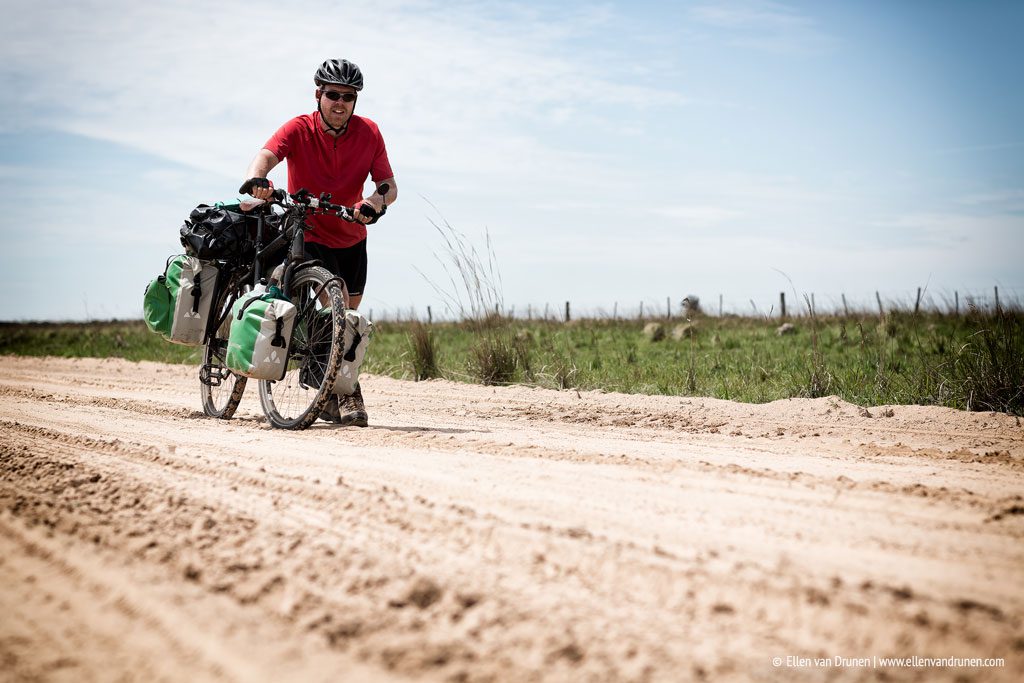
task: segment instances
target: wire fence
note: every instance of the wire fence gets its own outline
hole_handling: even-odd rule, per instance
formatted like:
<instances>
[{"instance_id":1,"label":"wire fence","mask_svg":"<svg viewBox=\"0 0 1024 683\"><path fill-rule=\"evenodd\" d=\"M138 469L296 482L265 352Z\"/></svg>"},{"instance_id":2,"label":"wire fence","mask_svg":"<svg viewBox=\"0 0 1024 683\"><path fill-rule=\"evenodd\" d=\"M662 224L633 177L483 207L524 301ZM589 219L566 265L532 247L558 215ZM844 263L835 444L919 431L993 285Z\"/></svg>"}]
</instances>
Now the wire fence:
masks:
<instances>
[{"instance_id":1,"label":"wire fence","mask_svg":"<svg viewBox=\"0 0 1024 683\"><path fill-rule=\"evenodd\" d=\"M649 298L631 302L614 302L600 306L578 306L569 301L507 306L495 304L494 315L525 321L564 322L574 320L645 320L686 319L696 314L721 317L733 316L784 319L810 316L863 315L883 316L890 313L937 313L959 315L974 311L992 313L998 310L1024 312L1024 287L994 286L990 289L946 290L933 292L923 288L907 292L877 291L872 295L848 296L844 293L780 292L771 297L750 298L743 300L718 295L708 299L694 294ZM464 319L446 308L428 305L369 309L369 319L382 322L458 322Z\"/></svg>"}]
</instances>

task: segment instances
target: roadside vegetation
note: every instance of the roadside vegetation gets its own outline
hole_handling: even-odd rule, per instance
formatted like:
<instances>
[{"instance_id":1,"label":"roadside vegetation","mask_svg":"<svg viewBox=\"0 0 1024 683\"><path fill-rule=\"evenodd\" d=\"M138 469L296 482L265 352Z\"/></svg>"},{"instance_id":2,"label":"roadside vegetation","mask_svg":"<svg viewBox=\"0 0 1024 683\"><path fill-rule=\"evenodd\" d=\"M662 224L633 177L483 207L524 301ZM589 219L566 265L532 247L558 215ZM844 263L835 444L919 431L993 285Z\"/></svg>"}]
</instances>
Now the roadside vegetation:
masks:
<instances>
[{"instance_id":1,"label":"roadside vegetation","mask_svg":"<svg viewBox=\"0 0 1024 683\"><path fill-rule=\"evenodd\" d=\"M836 395L858 405L914 404L939 405L972 410L992 410L1024 415L1024 311L1004 309L998 312L972 310L965 314L892 312L885 315L807 316L788 320L793 328L780 335L780 320L751 317L691 315L690 320L579 320L568 323L512 319L491 314L461 323L379 322L363 369L368 372L415 380L437 378L497 385L519 383L551 388L713 397L748 402L764 402L785 398ZM200 364L201 350L168 344L149 332L142 322L100 322L81 324L0 324L0 353L81 357L121 357L125 359Z\"/></svg>"},{"instance_id":2,"label":"roadside vegetation","mask_svg":"<svg viewBox=\"0 0 1024 683\"><path fill-rule=\"evenodd\" d=\"M813 297L805 298L802 310L784 320L768 316L705 315L696 296L683 299L683 318L590 318L566 322L506 317L501 279L489 234L480 249L442 218L431 222L444 244L441 254L434 254L445 270L447 282L440 285L423 276L458 322L433 322L429 320L375 321L375 334L363 365L363 371L419 381L437 378L491 385L525 384L547 388L708 397L758 403L789 398L815 398L833 395L859 405L922 404L1024 415L1024 307L1015 302L983 308L968 300L966 313L960 314L959 299L945 312L920 310L920 290L913 307L883 309L879 298L879 313L847 310L844 296L844 315L816 314ZM142 321L74 324L0 323L0 353L78 357L119 357L134 361L201 364L202 349L171 345L148 331Z\"/></svg>"},{"instance_id":3,"label":"roadside vegetation","mask_svg":"<svg viewBox=\"0 0 1024 683\"><path fill-rule=\"evenodd\" d=\"M787 398L835 395L859 405L920 404L1024 414L1024 313L1015 310L986 315L976 311L966 315L891 313L880 320L877 315L809 317L790 320L787 332L779 334L780 321L749 317L697 317L687 321L585 320L562 323L490 318L490 327L481 331L476 324L446 323L429 325L437 376L460 381L491 383L521 383L560 389L602 390L629 393L703 396L757 403ZM423 323L380 323L364 369L371 372L415 379L421 345L413 342ZM487 362L481 361L483 347L492 358Z\"/></svg>"}]
</instances>

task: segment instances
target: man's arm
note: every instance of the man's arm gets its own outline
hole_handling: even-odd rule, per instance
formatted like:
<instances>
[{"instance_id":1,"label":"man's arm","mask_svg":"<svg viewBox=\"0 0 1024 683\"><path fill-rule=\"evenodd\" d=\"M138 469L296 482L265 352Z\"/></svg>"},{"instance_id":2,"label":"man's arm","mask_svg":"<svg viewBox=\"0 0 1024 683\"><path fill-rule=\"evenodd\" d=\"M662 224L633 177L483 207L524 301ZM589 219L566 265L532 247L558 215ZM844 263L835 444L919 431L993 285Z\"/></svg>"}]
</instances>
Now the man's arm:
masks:
<instances>
[{"instance_id":1,"label":"man's arm","mask_svg":"<svg viewBox=\"0 0 1024 683\"><path fill-rule=\"evenodd\" d=\"M246 174L247 179L257 177L265 178L269 173L280 161L273 153L266 149L261 149L251 162Z\"/></svg>"},{"instance_id":2,"label":"man's arm","mask_svg":"<svg viewBox=\"0 0 1024 683\"><path fill-rule=\"evenodd\" d=\"M373 209L375 214L380 214L383 207L392 204L397 198L397 187L393 176L390 178L378 181L374 181L377 189L387 183L388 189L386 193L383 197L377 192L357 203L356 209L364 205L370 205ZM369 216L357 211L356 218L365 224L373 219Z\"/></svg>"},{"instance_id":3,"label":"man's arm","mask_svg":"<svg viewBox=\"0 0 1024 683\"><path fill-rule=\"evenodd\" d=\"M391 205L397 198L397 187L394 176L380 181L374 181L378 190L382 185L387 184L389 188L383 198L383 206ZM379 212L382 207L382 199L381 195L375 192L372 196L365 199L366 202L369 203Z\"/></svg>"},{"instance_id":4,"label":"man's arm","mask_svg":"<svg viewBox=\"0 0 1024 683\"><path fill-rule=\"evenodd\" d=\"M266 149L261 149L254 158L250 164L246 172L246 179L261 178L266 178L269 173L280 161L273 153ZM254 187L250 192L251 195L259 199L268 199L272 192L272 188Z\"/></svg>"}]
</instances>

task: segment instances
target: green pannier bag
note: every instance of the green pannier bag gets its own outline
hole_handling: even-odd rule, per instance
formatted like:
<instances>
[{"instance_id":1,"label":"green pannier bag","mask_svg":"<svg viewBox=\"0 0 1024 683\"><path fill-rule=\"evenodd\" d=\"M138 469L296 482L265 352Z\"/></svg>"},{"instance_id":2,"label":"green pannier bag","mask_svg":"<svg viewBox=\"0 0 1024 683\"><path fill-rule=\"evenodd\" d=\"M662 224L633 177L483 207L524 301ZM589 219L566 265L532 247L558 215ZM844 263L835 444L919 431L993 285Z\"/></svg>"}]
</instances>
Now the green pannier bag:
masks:
<instances>
[{"instance_id":1,"label":"green pannier bag","mask_svg":"<svg viewBox=\"0 0 1024 683\"><path fill-rule=\"evenodd\" d=\"M163 274L149 283L145 292L143 309L145 322L151 331L160 335L170 342L194 346L203 344L215 293L218 271L214 263L185 255L179 255L169 258Z\"/></svg>"},{"instance_id":2,"label":"green pannier bag","mask_svg":"<svg viewBox=\"0 0 1024 683\"><path fill-rule=\"evenodd\" d=\"M350 395L355 391L358 381L360 368L364 358L369 341L373 333L373 326L369 319L353 309L345 310L345 323L342 348L343 354L337 375L333 392L338 395Z\"/></svg>"},{"instance_id":3,"label":"green pannier bag","mask_svg":"<svg viewBox=\"0 0 1024 683\"><path fill-rule=\"evenodd\" d=\"M289 345L297 311L295 306L282 295L275 286L268 292L257 291L238 299L232 307L226 362L227 368L236 374L256 379L277 381L283 378L287 369Z\"/></svg>"}]
</instances>

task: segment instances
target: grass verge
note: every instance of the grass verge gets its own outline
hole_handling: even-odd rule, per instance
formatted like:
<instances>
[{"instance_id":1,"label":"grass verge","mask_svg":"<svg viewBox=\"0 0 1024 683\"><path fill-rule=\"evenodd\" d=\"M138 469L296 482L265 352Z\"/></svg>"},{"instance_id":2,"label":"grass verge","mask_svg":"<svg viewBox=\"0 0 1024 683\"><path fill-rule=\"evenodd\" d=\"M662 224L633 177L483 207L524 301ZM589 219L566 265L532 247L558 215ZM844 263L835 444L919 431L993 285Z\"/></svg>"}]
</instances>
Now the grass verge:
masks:
<instances>
[{"instance_id":1,"label":"grass verge","mask_svg":"<svg viewBox=\"0 0 1024 683\"><path fill-rule=\"evenodd\" d=\"M987 315L974 311L967 315L891 313L881 321L876 315L796 318L792 334L777 335L777 321L749 317L697 318L683 334L669 334L653 342L643 332L645 321L587 320L567 324L492 317L461 323L379 322L363 370L408 379L440 378L493 384L522 383L557 389L575 388L633 393L703 396L759 403L780 399L834 394L859 405L923 404L1024 415L1024 314L1016 310ZM199 365L202 350L165 343L139 322L99 322L84 324L0 324L0 353L78 357L109 357ZM677 321L661 321L674 332L684 324Z\"/></svg>"}]
</instances>

